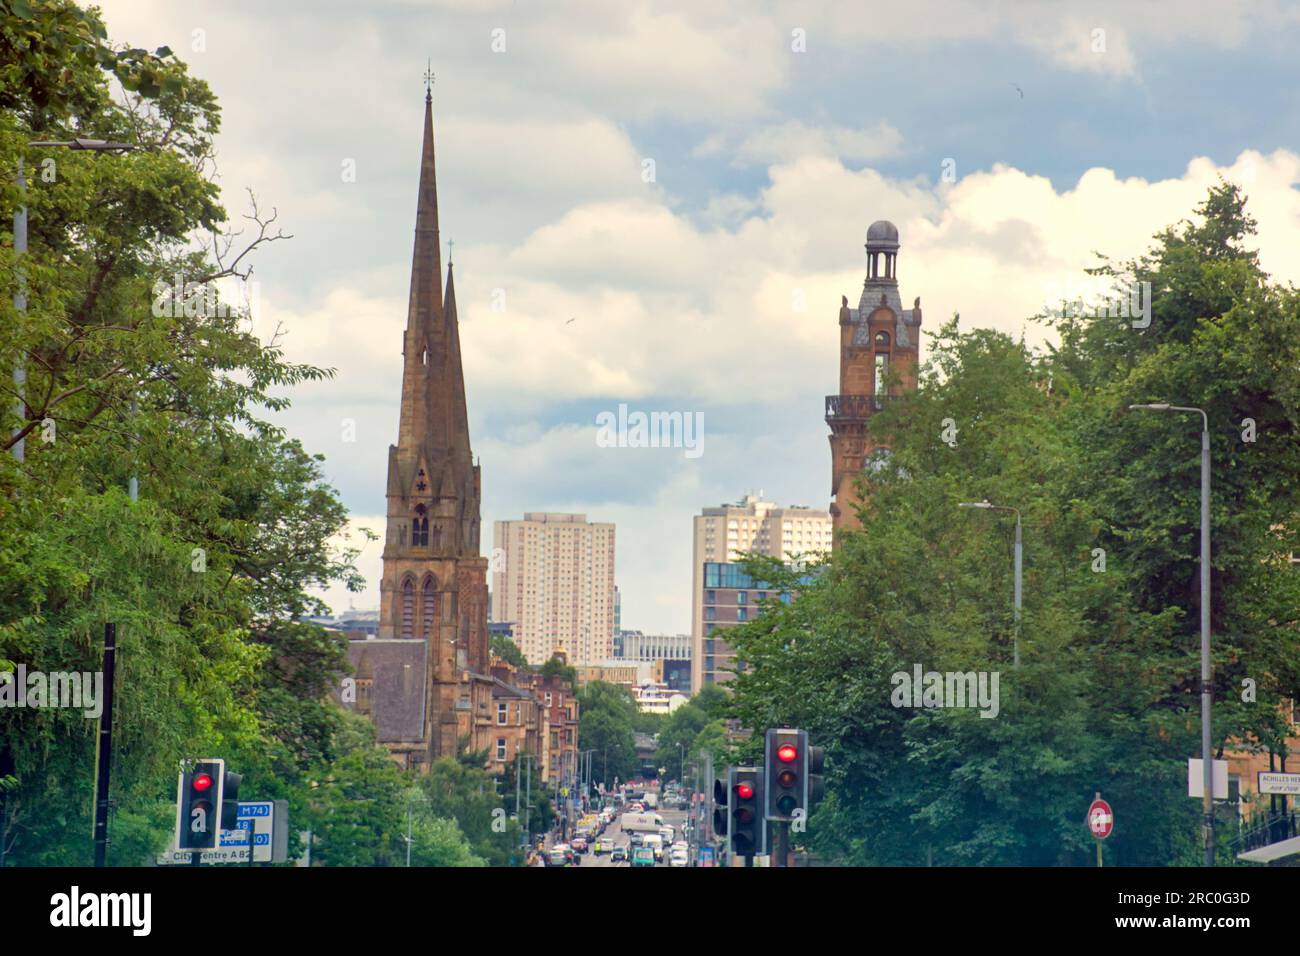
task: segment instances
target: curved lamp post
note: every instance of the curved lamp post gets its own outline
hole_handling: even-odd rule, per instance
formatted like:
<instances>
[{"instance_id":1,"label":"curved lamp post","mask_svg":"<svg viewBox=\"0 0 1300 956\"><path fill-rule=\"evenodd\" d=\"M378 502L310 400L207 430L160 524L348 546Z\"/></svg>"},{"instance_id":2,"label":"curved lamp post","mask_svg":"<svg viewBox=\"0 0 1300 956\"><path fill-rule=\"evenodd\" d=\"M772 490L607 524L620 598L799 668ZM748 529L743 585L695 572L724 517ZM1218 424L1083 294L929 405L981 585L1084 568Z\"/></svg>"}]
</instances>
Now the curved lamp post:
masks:
<instances>
[{"instance_id":1,"label":"curved lamp post","mask_svg":"<svg viewBox=\"0 0 1300 956\"><path fill-rule=\"evenodd\" d=\"M1019 668L1019 636L1022 607L1022 520L1020 511L1013 507L995 505L985 500L980 502L967 502L959 503L958 507L1009 512L1016 514L1014 549L1014 582L1013 605L1014 623L1013 646L1013 667Z\"/></svg>"},{"instance_id":2,"label":"curved lamp post","mask_svg":"<svg viewBox=\"0 0 1300 956\"><path fill-rule=\"evenodd\" d=\"M1201 705L1202 739L1204 864L1213 867L1215 858L1215 843L1213 805L1213 770L1211 748L1211 724L1212 694L1210 648L1210 560L1211 556L1210 539L1210 449L1207 414L1203 409L1166 403L1129 404L1129 410L1192 413L1201 415L1203 422L1201 440L1200 605L1201 655Z\"/></svg>"}]
</instances>

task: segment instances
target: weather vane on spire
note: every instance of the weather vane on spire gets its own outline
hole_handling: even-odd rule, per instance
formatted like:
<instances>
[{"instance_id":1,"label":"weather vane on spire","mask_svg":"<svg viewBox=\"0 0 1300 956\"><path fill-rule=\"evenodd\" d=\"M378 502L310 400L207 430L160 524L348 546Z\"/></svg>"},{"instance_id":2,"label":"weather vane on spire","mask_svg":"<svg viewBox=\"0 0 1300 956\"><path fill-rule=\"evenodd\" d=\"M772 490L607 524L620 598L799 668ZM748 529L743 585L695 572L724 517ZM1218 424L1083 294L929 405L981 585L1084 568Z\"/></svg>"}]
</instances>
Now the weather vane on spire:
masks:
<instances>
[{"instance_id":1,"label":"weather vane on spire","mask_svg":"<svg viewBox=\"0 0 1300 956\"><path fill-rule=\"evenodd\" d=\"M449 267L452 263L454 252L454 239L449 239L449 254L448 261Z\"/></svg>"},{"instance_id":2,"label":"weather vane on spire","mask_svg":"<svg viewBox=\"0 0 1300 956\"><path fill-rule=\"evenodd\" d=\"M424 77L426 84L426 97L431 97L431 90L435 76L431 68L431 60L427 62L427 68Z\"/></svg>"}]
</instances>

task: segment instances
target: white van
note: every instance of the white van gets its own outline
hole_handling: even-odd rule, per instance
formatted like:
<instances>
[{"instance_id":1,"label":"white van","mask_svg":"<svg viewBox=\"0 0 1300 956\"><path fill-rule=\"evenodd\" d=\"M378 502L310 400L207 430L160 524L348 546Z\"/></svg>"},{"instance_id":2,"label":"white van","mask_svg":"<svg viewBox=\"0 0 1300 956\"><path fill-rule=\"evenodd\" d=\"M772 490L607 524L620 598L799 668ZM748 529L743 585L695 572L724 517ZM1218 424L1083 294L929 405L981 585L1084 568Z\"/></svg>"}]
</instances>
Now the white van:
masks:
<instances>
[{"instance_id":1,"label":"white van","mask_svg":"<svg viewBox=\"0 0 1300 956\"><path fill-rule=\"evenodd\" d=\"M664 845L669 847L674 841L675 831L673 826L665 824L659 830L659 834Z\"/></svg>"},{"instance_id":2,"label":"white van","mask_svg":"<svg viewBox=\"0 0 1300 956\"><path fill-rule=\"evenodd\" d=\"M656 861L662 861L664 850L664 842L661 836L656 833L648 833L643 836L642 846L652 848Z\"/></svg>"}]
</instances>

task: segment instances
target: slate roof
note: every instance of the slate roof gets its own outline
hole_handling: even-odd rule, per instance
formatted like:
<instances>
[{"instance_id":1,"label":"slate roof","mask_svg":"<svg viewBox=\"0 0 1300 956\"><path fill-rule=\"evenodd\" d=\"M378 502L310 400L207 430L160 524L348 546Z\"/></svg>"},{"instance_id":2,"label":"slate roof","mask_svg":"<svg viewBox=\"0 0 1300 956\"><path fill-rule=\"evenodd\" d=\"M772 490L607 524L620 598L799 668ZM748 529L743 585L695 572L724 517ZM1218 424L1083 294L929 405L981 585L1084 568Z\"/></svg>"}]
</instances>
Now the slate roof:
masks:
<instances>
[{"instance_id":1,"label":"slate roof","mask_svg":"<svg viewBox=\"0 0 1300 956\"><path fill-rule=\"evenodd\" d=\"M369 639L349 641L349 658L358 678L368 677L374 680L371 695L371 719L377 729L378 740L382 743L405 743L422 741L424 732L427 668L427 646L424 641L408 639ZM342 704L346 709L355 710L355 704Z\"/></svg>"},{"instance_id":2,"label":"slate roof","mask_svg":"<svg viewBox=\"0 0 1300 956\"><path fill-rule=\"evenodd\" d=\"M854 346L867 346L871 344L869 332L866 325L866 318L880 306L883 295L885 304L896 316L894 340L897 347L912 348L910 329L917 328L913 309L903 310L896 280L867 278L865 282L858 309L849 309L850 319L859 326L855 333L853 342Z\"/></svg>"}]
</instances>

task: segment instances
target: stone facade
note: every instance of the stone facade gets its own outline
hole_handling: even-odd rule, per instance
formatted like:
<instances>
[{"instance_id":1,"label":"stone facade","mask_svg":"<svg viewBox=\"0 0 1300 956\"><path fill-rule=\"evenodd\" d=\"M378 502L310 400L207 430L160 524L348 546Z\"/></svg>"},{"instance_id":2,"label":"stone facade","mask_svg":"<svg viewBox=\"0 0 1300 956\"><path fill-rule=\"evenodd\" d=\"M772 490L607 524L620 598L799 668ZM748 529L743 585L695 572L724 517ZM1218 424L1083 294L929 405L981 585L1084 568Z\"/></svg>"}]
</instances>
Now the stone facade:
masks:
<instances>
[{"instance_id":1,"label":"stone facade","mask_svg":"<svg viewBox=\"0 0 1300 956\"><path fill-rule=\"evenodd\" d=\"M431 97L426 99L407 325L404 331L402 385L397 445L389 447L387 477L387 516L377 640L352 642L354 667L364 658L374 675L367 702L381 739L403 766L421 765L443 756L455 756L461 743L481 743L473 715L491 709L493 685L488 670L486 559L479 554L481 475L471 453L452 266L449 262L443 292Z\"/></svg>"}]
</instances>

